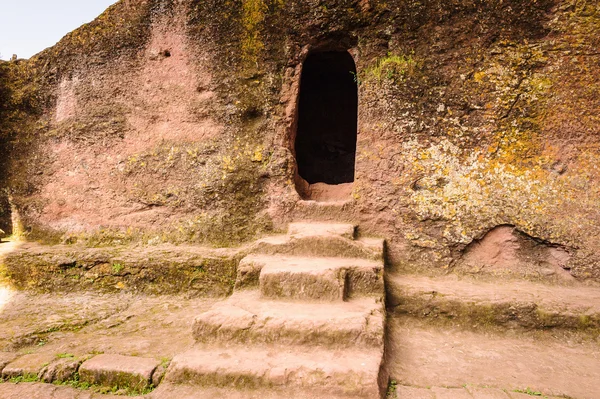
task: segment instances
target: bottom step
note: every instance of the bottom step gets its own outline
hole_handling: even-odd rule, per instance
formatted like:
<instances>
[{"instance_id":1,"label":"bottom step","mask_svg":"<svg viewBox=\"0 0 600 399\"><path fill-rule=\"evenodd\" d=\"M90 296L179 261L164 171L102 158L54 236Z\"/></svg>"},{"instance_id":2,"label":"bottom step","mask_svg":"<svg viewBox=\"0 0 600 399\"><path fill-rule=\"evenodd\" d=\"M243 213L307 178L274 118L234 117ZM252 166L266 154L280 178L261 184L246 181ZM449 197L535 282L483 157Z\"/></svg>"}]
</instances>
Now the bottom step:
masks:
<instances>
[{"instance_id":1,"label":"bottom step","mask_svg":"<svg viewBox=\"0 0 600 399\"><path fill-rule=\"evenodd\" d=\"M363 395L357 395L335 394L317 389L302 389L272 388L244 389L208 387L180 384L167 384L165 383L144 398L151 399L283 399L361 399L367 397Z\"/></svg>"},{"instance_id":2,"label":"bottom step","mask_svg":"<svg viewBox=\"0 0 600 399\"><path fill-rule=\"evenodd\" d=\"M138 396L138 399L273 399L361 399L365 396L349 395L338 395L313 389L262 388L253 390L239 390L232 388L201 387L196 385L176 384L161 384L157 389L142 397ZM18 383L2 382L0 386L0 398L5 399L126 399L128 396L97 393L91 390L82 390L66 385L58 385L35 382L22 382Z\"/></svg>"},{"instance_id":3,"label":"bottom step","mask_svg":"<svg viewBox=\"0 0 600 399\"><path fill-rule=\"evenodd\" d=\"M204 349L198 348L176 356L172 361L165 378L165 382L180 384L185 383L211 387L231 387L249 389L264 387L309 388L322 390L333 394L356 395L366 398L379 398L378 375L382 356L379 351L365 352L353 350L330 351L291 346L282 347L276 346L251 349L242 346L218 349Z\"/></svg>"}]
</instances>

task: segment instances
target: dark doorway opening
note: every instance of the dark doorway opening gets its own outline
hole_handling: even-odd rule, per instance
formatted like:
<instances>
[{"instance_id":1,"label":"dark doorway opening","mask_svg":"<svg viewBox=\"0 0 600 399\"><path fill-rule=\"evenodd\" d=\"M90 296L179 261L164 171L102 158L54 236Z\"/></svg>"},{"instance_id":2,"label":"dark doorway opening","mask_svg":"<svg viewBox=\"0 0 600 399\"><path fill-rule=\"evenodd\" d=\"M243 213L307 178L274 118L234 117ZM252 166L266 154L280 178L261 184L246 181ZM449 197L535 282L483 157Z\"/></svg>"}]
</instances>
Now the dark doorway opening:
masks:
<instances>
[{"instance_id":1,"label":"dark doorway opening","mask_svg":"<svg viewBox=\"0 0 600 399\"><path fill-rule=\"evenodd\" d=\"M354 182L357 133L358 91L355 79L356 67L352 57L347 51L329 51L310 54L304 63L301 77L298 116L298 123L295 144L295 149L299 175L310 184L323 183L335 185Z\"/></svg>"}]
</instances>

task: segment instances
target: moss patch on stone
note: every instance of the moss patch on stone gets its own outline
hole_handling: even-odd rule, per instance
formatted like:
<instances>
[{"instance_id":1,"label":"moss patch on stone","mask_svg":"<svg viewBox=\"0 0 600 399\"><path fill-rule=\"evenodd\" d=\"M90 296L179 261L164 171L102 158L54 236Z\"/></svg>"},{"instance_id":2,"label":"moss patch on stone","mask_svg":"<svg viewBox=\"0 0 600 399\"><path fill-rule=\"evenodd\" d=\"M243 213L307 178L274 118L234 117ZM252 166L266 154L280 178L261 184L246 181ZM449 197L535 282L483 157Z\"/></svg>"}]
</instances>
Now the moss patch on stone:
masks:
<instances>
[{"instance_id":1,"label":"moss patch on stone","mask_svg":"<svg viewBox=\"0 0 600 399\"><path fill-rule=\"evenodd\" d=\"M392 314L421 318L431 323L443 325L462 326L467 329L484 330L493 330L516 329L529 331L534 330L553 330L579 334L581 338L596 340L600 338L600 319L599 315L573 314L546 310L530 303L480 303L454 299L447 299L442 295L434 295L419 297L398 295L390 308Z\"/></svg>"},{"instance_id":2,"label":"moss patch on stone","mask_svg":"<svg viewBox=\"0 0 600 399\"><path fill-rule=\"evenodd\" d=\"M157 247L145 248L109 247L98 249L93 249L75 246L44 246L29 244L24 248L9 254L5 259L6 275L9 282L17 288L45 292L66 292L87 289L109 292L124 292L131 291L152 294L170 294L184 292L194 296L223 296L229 294L234 287L237 265L242 256L236 252L215 252L209 249L189 247Z\"/></svg>"}]
</instances>

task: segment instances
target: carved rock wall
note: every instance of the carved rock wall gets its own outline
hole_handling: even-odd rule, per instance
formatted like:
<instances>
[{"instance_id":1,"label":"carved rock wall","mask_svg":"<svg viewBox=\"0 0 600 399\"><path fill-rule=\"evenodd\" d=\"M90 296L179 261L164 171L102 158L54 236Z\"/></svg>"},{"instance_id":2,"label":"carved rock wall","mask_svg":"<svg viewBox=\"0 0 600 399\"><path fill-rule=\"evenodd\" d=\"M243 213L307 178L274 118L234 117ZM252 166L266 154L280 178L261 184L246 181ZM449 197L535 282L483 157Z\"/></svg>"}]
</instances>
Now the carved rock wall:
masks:
<instances>
[{"instance_id":1,"label":"carved rock wall","mask_svg":"<svg viewBox=\"0 0 600 399\"><path fill-rule=\"evenodd\" d=\"M559 268L578 280L600 281L600 172L600 126L596 109L600 109L600 7L596 1L490 1L432 0L420 2L327 0L323 2L267 0L154 1L118 2L94 22L75 31L57 45L18 67L33 69L21 85L39 90L44 115L17 140L11 153L10 188L31 237L63 242L84 241L91 245L121 242L198 242L232 246L287 223L297 203L293 146L297 116L297 99L302 63L311 50L348 50L356 62L359 91L359 118L356 177L346 218L361 224L362 232L387 237L390 263L397 268L438 273L457 266L473 251L473 243L498 226L509 226L567 254Z\"/></svg>"}]
</instances>

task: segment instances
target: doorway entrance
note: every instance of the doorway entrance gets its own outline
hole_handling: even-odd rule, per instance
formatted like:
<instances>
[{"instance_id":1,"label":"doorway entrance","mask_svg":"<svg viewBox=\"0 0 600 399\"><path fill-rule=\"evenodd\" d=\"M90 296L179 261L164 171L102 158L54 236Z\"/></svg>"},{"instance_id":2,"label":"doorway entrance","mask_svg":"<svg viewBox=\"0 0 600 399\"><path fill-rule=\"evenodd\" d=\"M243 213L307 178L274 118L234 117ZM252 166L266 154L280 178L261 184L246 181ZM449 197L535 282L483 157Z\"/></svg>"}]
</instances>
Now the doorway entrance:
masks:
<instances>
[{"instance_id":1,"label":"doorway entrance","mask_svg":"<svg viewBox=\"0 0 600 399\"><path fill-rule=\"evenodd\" d=\"M321 183L328 185L338 185L354 182L357 135L358 103L358 91L355 79L356 67L352 56L346 51L328 51L311 53L304 62L300 84L298 122L295 143L295 150L299 176L310 185Z\"/></svg>"}]
</instances>

